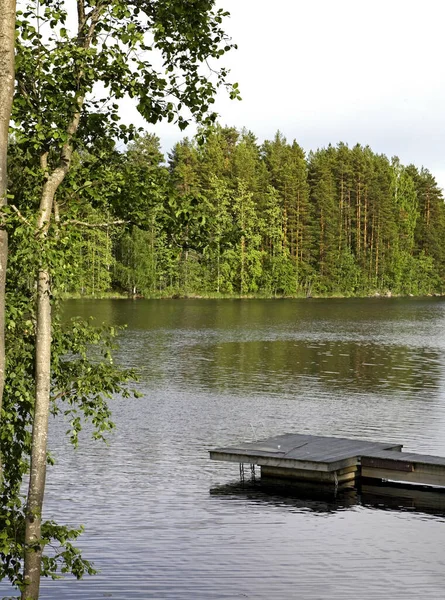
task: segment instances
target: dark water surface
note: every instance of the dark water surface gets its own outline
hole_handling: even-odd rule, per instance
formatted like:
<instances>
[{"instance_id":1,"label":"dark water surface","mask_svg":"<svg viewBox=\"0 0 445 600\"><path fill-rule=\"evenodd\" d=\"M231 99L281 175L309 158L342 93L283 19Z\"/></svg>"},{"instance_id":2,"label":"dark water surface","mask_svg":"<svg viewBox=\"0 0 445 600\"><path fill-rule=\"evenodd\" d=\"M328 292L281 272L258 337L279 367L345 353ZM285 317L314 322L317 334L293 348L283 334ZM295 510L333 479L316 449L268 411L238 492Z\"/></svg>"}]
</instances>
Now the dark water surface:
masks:
<instances>
[{"instance_id":1,"label":"dark water surface","mask_svg":"<svg viewBox=\"0 0 445 600\"><path fill-rule=\"evenodd\" d=\"M84 438L76 452L64 442L64 425L53 421L51 446L59 462L48 474L47 516L75 524L84 523L86 531L78 544L101 571L99 575L79 582L68 580L43 583L42 599L120 599L294 599L310 600L359 599L445 599L445 510L427 511L397 508L402 502L383 503L371 495L324 499L266 492L251 486L239 487L237 465L209 461L208 449L248 439L289 432L342 436L403 443L406 450L445 455L445 301L438 299L370 299L366 300L132 301L73 301L66 304L68 314L93 315L103 322L129 325L121 338L120 363L140 369L142 399L116 400L112 406L117 427L108 446Z\"/></svg>"}]
</instances>

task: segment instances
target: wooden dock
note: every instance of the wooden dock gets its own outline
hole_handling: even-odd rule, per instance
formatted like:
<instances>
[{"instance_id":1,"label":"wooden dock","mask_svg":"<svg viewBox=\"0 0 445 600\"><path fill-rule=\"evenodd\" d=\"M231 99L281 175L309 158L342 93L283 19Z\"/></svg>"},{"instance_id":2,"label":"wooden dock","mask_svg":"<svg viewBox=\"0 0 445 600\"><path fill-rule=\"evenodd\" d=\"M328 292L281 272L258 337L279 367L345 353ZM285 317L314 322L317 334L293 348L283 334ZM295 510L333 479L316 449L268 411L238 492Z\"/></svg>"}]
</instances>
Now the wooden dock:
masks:
<instances>
[{"instance_id":1,"label":"wooden dock","mask_svg":"<svg viewBox=\"0 0 445 600\"><path fill-rule=\"evenodd\" d=\"M234 462L241 464L258 465L261 469L261 477L270 480L289 480L322 484L347 485L354 485L360 481L388 481L411 485L445 486L445 457L441 457L402 452L402 444L374 442L342 438L316 436L300 434L285 434L262 440L243 443L236 446L212 449L209 457L214 460Z\"/></svg>"}]
</instances>

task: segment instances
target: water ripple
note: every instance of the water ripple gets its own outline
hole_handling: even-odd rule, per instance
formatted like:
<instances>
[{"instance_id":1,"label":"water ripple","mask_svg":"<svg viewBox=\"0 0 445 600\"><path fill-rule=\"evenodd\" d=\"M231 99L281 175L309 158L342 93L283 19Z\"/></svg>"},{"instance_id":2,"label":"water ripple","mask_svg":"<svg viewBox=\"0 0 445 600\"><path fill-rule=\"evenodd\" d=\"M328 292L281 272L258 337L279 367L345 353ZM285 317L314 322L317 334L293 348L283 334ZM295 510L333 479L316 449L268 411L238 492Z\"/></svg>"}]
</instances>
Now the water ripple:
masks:
<instances>
[{"instance_id":1,"label":"water ripple","mask_svg":"<svg viewBox=\"0 0 445 600\"><path fill-rule=\"evenodd\" d=\"M86 530L78 544L101 571L98 576L78 582L69 579L43 583L42 600L156 599L187 600L235 599L374 600L442 599L445 586L445 512L415 511L406 500L403 511L374 495L331 498L302 497L237 486L237 465L209 462L209 448L289 431L399 442L408 450L445 455L445 302L434 299L405 301L372 299L363 301L135 302L71 302L66 309L72 313L105 315L112 324L130 323L122 338L120 362L140 369L143 399L115 400L112 407L117 426L106 447L83 435L78 451L71 450L64 437L65 425L57 421L51 424L51 446L58 459L55 467L49 471L46 516L75 524L84 523Z\"/></svg>"}]
</instances>

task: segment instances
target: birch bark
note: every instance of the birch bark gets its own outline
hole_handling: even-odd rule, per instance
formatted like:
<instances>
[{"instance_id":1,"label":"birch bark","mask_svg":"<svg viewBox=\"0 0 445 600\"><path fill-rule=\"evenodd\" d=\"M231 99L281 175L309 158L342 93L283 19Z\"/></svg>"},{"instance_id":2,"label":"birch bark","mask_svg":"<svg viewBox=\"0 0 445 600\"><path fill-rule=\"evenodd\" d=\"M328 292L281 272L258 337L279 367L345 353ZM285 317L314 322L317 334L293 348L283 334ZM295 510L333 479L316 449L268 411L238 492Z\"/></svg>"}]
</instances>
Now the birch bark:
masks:
<instances>
[{"instance_id":1,"label":"birch bark","mask_svg":"<svg viewBox=\"0 0 445 600\"><path fill-rule=\"evenodd\" d=\"M7 204L7 157L8 135L14 89L14 60L16 0L0 0L0 208ZM0 428L1 426L1 414L5 381L5 290L8 249L8 238L6 230L0 227ZM0 478L2 471L2 462L0 457Z\"/></svg>"}]
</instances>

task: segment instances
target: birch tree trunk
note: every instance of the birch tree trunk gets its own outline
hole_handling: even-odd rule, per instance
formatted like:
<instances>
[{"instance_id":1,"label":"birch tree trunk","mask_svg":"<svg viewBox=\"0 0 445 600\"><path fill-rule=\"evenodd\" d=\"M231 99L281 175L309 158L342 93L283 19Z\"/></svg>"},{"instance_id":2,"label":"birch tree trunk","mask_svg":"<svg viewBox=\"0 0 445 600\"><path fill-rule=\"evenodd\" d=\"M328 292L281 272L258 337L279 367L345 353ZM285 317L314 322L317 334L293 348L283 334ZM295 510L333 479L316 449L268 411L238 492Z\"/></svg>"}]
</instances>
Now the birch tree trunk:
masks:
<instances>
[{"instance_id":1,"label":"birch tree trunk","mask_svg":"<svg viewBox=\"0 0 445 600\"><path fill-rule=\"evenodd\" d=\"M35 370L36 391L32 432L31 466L25 518L24 588L21 595L22 600L38 600L39 596L41 565L43 548L41 542L41 526L46 477L48 428L51 378L51 335L52 331L51 308L51 286L49 266L44 261L40 267L37 280L36 333L36 347ZM43 244L48 234L53 210L57 213L54 196L69 170L73 151L70 141L63 148L59 166L48 176L42 192L37 235L41 236ZM78 98L79 110L68 128L70 139L76 131L80 120L80 109L84 98ZM42 169L47 170L47 158L44 154L41 158Z\"/></svg>"},{"instance_id":2,"label":"birch tree trunk","mask_svg":"<svg viewBox=\"0 0 445 600\"><path fill-rule=\"evenodd\" d=\"M8 135L14 89L14 54L15 32L16 0L0 0L0 208L7 204L7 157ZM5 290L8 249L8 239L6 230L0 227L0 428L1 426L1 415L5 378ZM2 462L0 456L0 480L2 473Z\"/></svg>"},{"instance_id":3,"label":"birch tree trunk","mask_svg":"<svg viewBox=\"0 0 445 600\"><path fill-rule=\"evenodd\" d=\"M36 370L35 374L36 390L32 436L31 466L25 520L24 588L21 596L21 600L38 600L43 549L41 539L42 514L46 479L47 447L51 376L51 338L52 330L51 303L51 282L49 265L43 262L40 267L37 279L36 336ZM72 140L78 129L82 109L85 97L81 94L77 98L77 107L67 127L67 141L62 148L58 165L52 172L48 171L47 155L41 156L41 166L47 178L42 191L39 216L37 226L37 233L44 242L48 234L53 211L58 221L58 209L55 200L56 192L70 169L73 151ZM90 23L87 35L83 34L87 21L84 0L77 0L78 29L78 43L81 48L88 49L100 15L100 7L90 13ZM77 75L79 80L82 74L80 71Z\"/></svg>"},{"instance_id":4,"label":"birch tree trunk","mask_svg":"<svg viewBox=\"0 0 445 600\"><path fill-rule=\"evenodd\" d=\"M40 541L41 537L41 521L45 486L50 384L51 338L51 318L50 285L49 272L42 269L39 274L38 283L36 350L36 399L33 425L30 481L26 513L25 554L24 579L26 586L22 594L22 599L38 600L39 595L42 549Z\"/></svg>"}]
</instances>

